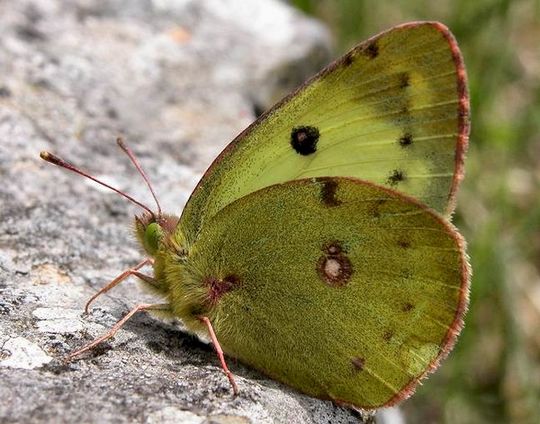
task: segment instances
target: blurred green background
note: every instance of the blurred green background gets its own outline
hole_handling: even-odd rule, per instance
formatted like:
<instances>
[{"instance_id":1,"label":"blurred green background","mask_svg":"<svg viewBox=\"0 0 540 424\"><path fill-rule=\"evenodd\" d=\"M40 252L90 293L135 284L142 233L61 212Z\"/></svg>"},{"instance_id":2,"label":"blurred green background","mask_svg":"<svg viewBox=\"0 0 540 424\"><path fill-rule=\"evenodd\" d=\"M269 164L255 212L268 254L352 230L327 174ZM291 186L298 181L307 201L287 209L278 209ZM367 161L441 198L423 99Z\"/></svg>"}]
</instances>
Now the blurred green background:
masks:
<instances>
[{"instance_id":1,"label":"blurred green background","mask_svg":"<svg viewBox=\"0 0 540 424\"><path fill-rule=\"evenodd\" d=\"M393 25L412 20L440 20L451 29L461 46L468 72L472 111L472 129L464 183L460 194L455 222L468 241L473 271L471 302L464 331L449 358L403 407L408 423L540 423L540 93L540 0L456 0L392 2L371 0L293 0L297 7L327 23L335 36L338 54L344 52L358 42Z\"/></svg>"}]
</instances>

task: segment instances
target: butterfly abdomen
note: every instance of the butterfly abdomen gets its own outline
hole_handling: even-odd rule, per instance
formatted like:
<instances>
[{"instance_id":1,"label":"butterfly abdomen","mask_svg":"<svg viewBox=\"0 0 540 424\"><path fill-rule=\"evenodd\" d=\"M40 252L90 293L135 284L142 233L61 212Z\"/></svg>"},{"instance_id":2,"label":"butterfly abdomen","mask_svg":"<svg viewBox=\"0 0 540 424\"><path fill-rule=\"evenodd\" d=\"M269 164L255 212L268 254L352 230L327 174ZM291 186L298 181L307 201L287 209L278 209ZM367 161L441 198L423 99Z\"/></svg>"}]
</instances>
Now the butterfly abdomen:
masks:
<instances>
[{"instance_id":1,"label":"butterfly abdomen","mask_svg":"<svg viewBox=\"0 0 540 424\"><path fill-rule=\"evenodd\" d=\"M242 286L242 278L232 270L228 271L224 270L223 266L217 267L220 258L215 258L216 262L212 264L212 258L201 253L197 246L196 247L185 251L183 257L174 254L169 250L164 251L166 256L163 262L163 277L167 283L169 301L174 314L181 319L190 330L197 332L204 330L199 317L205 316L215 320L216 312L223 297ZM176 234L173 238L173 243L181 239L182 235Z\"/></svg>"}]
</instances>

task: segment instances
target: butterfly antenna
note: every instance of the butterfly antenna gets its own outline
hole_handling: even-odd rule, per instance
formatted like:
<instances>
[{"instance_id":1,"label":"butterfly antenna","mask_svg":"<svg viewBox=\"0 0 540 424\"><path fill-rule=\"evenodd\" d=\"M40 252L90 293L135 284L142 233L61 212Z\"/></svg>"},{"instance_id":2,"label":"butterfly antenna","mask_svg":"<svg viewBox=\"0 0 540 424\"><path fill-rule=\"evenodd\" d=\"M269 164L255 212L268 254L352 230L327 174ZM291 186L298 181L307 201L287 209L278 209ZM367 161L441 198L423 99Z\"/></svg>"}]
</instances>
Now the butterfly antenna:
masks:
<instances>
[{"instance_id":1,"label":"butterfly antenna","mask_svg":"<svg viewBox=\"0 0 540 424\"><path fill-rule=\"evenodd\" d=\"M55 165L69 170L85 177L96 182L97 183L108 188L142 208L148 212L153 216L155 216L154 212L148 207L127 194L101 181L89 174L49 152L43 151L40 153L40 157L44 160Z\"/></svg>"},{"instance_id":2,"label":"butterfly antenna","mask_svg":"<svg viewBox=\"0 0 540 424\"><path fill-rule=\"evenodd\" d=\"M124 151L138 171L144 180L152 195L154 199L157 206L158 212L158 216L162 215L161 214L161 208L159 202L151 184L148 177L142 168L131 149L127 146L122 138L118 136L117 143L122 150Z\"/></svg>"}]
</instances>

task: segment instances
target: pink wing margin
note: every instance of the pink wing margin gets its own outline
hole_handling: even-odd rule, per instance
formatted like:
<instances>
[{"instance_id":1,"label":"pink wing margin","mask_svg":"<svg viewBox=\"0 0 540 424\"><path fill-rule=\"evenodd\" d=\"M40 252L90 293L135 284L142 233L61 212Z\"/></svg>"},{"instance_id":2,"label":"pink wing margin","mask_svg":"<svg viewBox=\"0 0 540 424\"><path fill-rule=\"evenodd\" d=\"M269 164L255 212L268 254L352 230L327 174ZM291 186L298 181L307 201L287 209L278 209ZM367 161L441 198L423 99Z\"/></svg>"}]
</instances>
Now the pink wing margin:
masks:
<instances>
[{"instance_id":1,"label":"pink wing margin","mask_svg":"<svg viewBox=\"0 0 540 424\"><path fill-rule=\"evenodd\" d=\"M455 155L455 164L454 177L448 199L447 214L451 214L455 210L457 190L464 177L464 159L468 148L470 129L470 101L468 89L467 78L463 57L457 43L456 39L446 26L438 22L433 22L432 25L440 31L447 40L450 46L457 72L457 90L459 102L458 105L458 137Z\"/></svg>"}]
</instances>

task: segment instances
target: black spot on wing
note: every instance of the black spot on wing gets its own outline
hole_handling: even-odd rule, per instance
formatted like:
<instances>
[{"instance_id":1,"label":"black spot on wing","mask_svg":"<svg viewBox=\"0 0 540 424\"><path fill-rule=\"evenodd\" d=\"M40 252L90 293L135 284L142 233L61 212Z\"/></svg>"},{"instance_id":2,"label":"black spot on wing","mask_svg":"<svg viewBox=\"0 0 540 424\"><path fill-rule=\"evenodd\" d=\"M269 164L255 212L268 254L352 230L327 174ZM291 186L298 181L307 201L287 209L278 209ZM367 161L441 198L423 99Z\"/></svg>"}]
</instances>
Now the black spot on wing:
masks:
<instances>
[{"instance_id":1,"label":"black spot on wing","mask_svg":"<svg viewBox=\"0 0 540 424\"><path fill-rule=\"evenodd\" d=\"M298 154L306 156L315 153L320 134L318 128L311 126L297 126L292 129L291 134L290 142L292 147Z\"/></svg>"},{"instance_id":2,"label":"black spot on wing","mask_svg":"<svg viewBox=\"0 0 540 424\"><path fill-rule=\"evenodd\" d=\"M408 302L406 302L402 307L402 311L405 312L409 312L414 309L414 305L412 303Z\"/></svg>"},{"instance_id":3,"label":"black spot on wing","mask_svg":"<svg viewBox=\"0 0 540 424\"><path fill-rule=\"evenodd\" d=\"M365 49L364 51L367 57L369 57L371 59L372 59L376 58L379 54L379 48L376 41L372 41Z\"/></svg>"},{"instance_id":4,"label":"black spot on wing","mask_svg":"<svg viewBox=\"0 0 540 424\"><path fill-rule=\"evenodd\" d=\"M343 57L341 62L344 67L347 67L351 65L354 61L354 55L353 51L351 51L344 56Z\"/></svg>"},{"instance_id":5,"label":"black spot on wing","mask_svg":"<svg viewBox=\"0 0 540 424\"><path fill-rule=\"evenodd\" d=\"M407 132L401 136L398 141L401 147L405 147L410 146L413 142L413 138L411 133L409 132Z\"/></svg>"},{"instance_id":6,"label":"black spot on wing","mask_svg":"<svg viewBox=\"0 0 540 424\"><path fill-rule=\"evenodd\" d=\"M391 172L393 173L388 177L387 182L390 186L395 186L399 183L405 180L405 175L403 171L397 169Z\"/></svg>"},{"instance_id":7,"label":"black spot on wing","mask_svg":"<svg viewBox=\"0 0 540 424\"><path fill-rule=\"evenodd\" d=\"M397 243L399 247L403 249L407 249L411 247L411 245L410 241L402 239L399 239Z\"/></svg>"},{"instance_id":8,"label":"black spot on wing","mask_svg":"<svg viewBox=\"0 0 540 424\"><path fill-rule=\"evenodd\" d=\"M410 78L408 73L404 72L400 74L399 79L400 77L400 82L399 86L402 90L410 85Z\"/></svg>"},{"instance_id":9,"label":"black spot on wing","mask_svg":"<svg viewBox=\"0 0 540 424\"><path fill-rule=\"evenodd\" d=\"M322 202L325 206L332 207L339 206L342 202L338 199L337 194L338 183L335 179L322 177L323 178L317 178L317 181L321 183L320 194L320 198Z\"/></svg>"}]
</instances>

